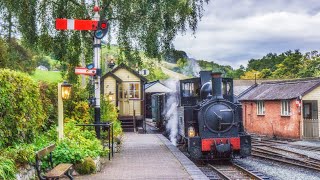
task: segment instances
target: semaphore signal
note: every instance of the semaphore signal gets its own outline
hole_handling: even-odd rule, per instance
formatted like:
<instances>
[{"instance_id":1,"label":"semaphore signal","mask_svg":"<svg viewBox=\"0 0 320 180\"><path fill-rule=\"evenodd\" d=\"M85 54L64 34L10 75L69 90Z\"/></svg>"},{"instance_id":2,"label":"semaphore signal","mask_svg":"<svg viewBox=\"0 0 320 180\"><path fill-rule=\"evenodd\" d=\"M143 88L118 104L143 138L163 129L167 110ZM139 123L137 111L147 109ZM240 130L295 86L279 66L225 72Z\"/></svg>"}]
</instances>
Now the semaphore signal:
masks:
<instances>
[{"instance_id":1,"label":"semaphore signal","mask_svg":"<svg viewBox=\"0 0 320 180\"><path fill-rule=\"evenodd\" d=\"M94 31L98 29L98 27L99 21L93 20L88 20L70 19L56 19L56 29L59 30L92 30Z\"/></svg>"}]
</instances>

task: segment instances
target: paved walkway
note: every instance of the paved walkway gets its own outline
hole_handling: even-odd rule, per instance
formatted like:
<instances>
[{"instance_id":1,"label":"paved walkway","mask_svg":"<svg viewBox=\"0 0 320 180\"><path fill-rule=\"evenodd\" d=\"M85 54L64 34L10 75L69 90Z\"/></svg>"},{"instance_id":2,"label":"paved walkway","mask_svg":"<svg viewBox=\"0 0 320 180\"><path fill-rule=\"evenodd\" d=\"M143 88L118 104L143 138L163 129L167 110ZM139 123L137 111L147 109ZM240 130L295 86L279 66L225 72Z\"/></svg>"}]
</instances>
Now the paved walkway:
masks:
<instances>
[{"instance_id":1,"label":"paved walkway","mask_svg":"<svg viewBox=\"0 0 320 180\"><path fill-rule=\"evenodd\" d=\"M172 179L203 179L195 177L201 177L201 172L193 167L192 169L189 161L187 167L183 167L185 162L180 162L176 152L172 152L172 147L167 147L168 143L166 139L164 139L162 135L154 134L147 134L125 133L123 143L120 153L116 153L111 162L107 162L106 166L99 173L87 176L76 177L76 179L87 179L92 180L113 179L163 179L167 180ZM195 176L194 172L198 173Z\"/></svg>"}]
</instances>

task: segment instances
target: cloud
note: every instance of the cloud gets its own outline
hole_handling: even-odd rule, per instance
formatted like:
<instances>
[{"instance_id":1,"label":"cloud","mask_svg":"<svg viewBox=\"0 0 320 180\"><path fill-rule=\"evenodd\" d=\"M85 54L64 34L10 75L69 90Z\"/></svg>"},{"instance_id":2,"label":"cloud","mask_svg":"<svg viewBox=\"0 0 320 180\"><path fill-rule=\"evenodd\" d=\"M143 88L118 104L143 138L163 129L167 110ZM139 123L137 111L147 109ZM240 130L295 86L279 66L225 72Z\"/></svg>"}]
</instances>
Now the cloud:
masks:
<instances>
[{"instance_id":1,"label":"cloud","mask_svg":"<svg viewBox=\"0 0 320 180\"><path fill-rule=\"evenodd\" d=\"M199 24L197 32L195 37L188 33L185 35L180 35L175 39L174 44L176 49L183 50L187 52L189 56L198 59L203 59L237 67L241 65L246 65L248 60L252 58L260 58L270 52L279 53L289 50L299 49L304 52L317 49L320 42L320 33L318 33L320 26L320 5L313 0L305 1L296 0L294 1L285 0L271 1L249 0L238 1L226 0L217 0L211 2L207 7L201 22Z\"/></svg>"}]
</instances>

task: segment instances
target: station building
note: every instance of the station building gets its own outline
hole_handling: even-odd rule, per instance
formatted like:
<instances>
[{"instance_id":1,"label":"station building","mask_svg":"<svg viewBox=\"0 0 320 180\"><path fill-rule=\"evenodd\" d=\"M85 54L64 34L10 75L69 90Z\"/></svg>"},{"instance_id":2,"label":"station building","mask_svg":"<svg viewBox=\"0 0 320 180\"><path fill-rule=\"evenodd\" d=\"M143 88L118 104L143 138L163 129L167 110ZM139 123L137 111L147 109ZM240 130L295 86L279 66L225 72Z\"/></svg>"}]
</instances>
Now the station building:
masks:
<instances>
[{"instance_id":1,"label":"station building","mask_svg":"<svg viewBox=\"0 0 320 180\"><path fill-rule=\"evenodd\" d=\"M122 127L124 131L134 131L138 129L144 129L145 111L145 96L144 85L148 80L136 71L124 64L121 64L112 70L104 75L101 79L102 93L118 108L119 112L119 120L121 121Z\"/></svg>"},{"instance_id":2,"label":"station building","mask_svg":"<svg viewBox=\"0 0 320 180\"><path fill-rule=\"evenodd\" d=\"M307 79L302 79L283 81L276 81L264 82L252 86L238 97L243 107L243 112L244 126L249 133L253 133L276 137L300 139L319 139L319 122L320 110L319 112L320 104L320 78L311 78Z\"/></svg>"}]
</instances>

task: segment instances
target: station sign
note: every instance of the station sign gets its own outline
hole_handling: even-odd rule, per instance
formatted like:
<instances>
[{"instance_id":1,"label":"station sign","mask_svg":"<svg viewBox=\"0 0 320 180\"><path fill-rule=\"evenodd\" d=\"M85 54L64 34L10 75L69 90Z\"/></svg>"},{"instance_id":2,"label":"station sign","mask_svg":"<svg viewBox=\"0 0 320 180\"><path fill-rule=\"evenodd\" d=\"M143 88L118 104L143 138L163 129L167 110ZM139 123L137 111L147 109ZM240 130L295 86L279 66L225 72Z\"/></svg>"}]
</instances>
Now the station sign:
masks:
<instances>
[{"instance_id":1,"label":"station sign","mask_svg":"<svg viewBox=\"0 0 320 180\"><path fill-rule=\"evenodd\" d=\"M147 69L141 69L143 70L139 71L139 74L145 76L149 75L149 70Z\"/></svg>"},{"instance_id":2,"label":"station sign","mask_svg":"<svg viewBox=\"0 0 320 180\"><path fill-rule=\"evenodd\" d=\"M92 76L96 75L96 68L88 69L84 67L76 67L75 70L75 74L80 75L87 75Z\"/></svg>"}]
</instances>

